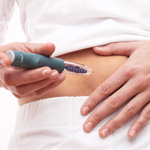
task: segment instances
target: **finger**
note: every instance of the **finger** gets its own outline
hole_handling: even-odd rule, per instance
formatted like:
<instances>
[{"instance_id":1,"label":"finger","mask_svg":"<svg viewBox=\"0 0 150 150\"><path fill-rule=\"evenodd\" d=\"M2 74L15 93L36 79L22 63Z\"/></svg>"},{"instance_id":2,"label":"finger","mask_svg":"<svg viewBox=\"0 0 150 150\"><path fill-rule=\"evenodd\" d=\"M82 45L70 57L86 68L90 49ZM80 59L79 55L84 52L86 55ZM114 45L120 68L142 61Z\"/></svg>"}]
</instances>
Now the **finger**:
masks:
<instances>
[{"instance_id":1,"label":"finger","mask_svg":"<svg viewBox=\"0 0 150 150\"><path fill-rule=\"evenodd\" d=\"M138 48L140 46L140 42L120 42L116 43L113 43L102 46L98 46L93 48L93 51L98 54L103 55L121 55L130 56L134 50Z\"/></svg>"},{"instance_id":2,"label":"finger","mask_svg":"<svg viewBox=\"0 0 150 150\"><path fill-rule=\"evenodd\" d=\"M129 102L121 111L122 112L120 112L104 125L99 131L100 136L102 137L106 137L116 130L122 125L133 117L138 111L142 109L142 108L147 102L147 93L145 96L145 92L143 92L139 94L132 99L133 100Z\"/></svg>"},{"instance_id":3,"label":"finger","mask_svg":"<svg viewBox=\"0 0 150 150\"><path fill-rule=\"evenodd\" d=\"M0 66L8 66L12 63L11 62L10 58L6 55L4 53L0 52Z\"/></svg>"},{"instance_id":4,"label":"finger","mask_svg":"<svg viewBox=\"0 0 150 150\"><path fill-rule=\"evenodd\" d=\"M129 80L128 82L112 95L108 98L97 108L92 113L85 122L83 126L83 127L86 132L90 132L99 122L105 118L110 114L119 108L127 101L132 97L138 93L141 89L139 87L139 83L135 84L134 85L135 81L133 80ZM90 127L92 128L88 128L88 124L92 125Z\"/></svg>"},{"instance_id":5,"label":"finger","mask_svg":"<svg viewBox=\"0 0 150 150\"><path fill-rule=\"evenodd\" d=\"M143 110L140 115L135 121L131 127L128 132L128 136L131 138L134 138L142 129L148 122L150 119L150 103L148 103Z\"/></svg>"},{"instance_id":6,"label":"finger","mask_svg":"<svg viewBox=\"0 0 150 150\"><path fill-rule=\"evenodd\" d=\"M33 53L41 54L49 56L53 54L51 53L53 53L55 49L55 45L53 43L49 42L49 43L42 44L28 43L25 44L27 50L28 50Z\"/></svg>"},{"instance_id":7,"label":"finger","mask_svg":"<svg viewBox=\"0 0 150 150\"><path fill-rule=\"evenodd\" d=\"M66 76L66 75L62 73L59 77L59 79L51 84L49 87L49 85L45 87L44 88L37 91L36 90L36 95L41 95L46 93L49 92L55 88L65 80Z\"/></svg>"},{"instance_id":8,"label":"finger","mask_svg":"<svg viewBox=\"0 0 150 150\"><path fill-rule=\"evenodd\" d=\"M125 71L124 67L119 68L113 75L112 75L106 80L91 94L86 101L82 106L81 109L81 113L82 115L86 115L95 108L97 104L98 104L104 99L110 95L119 88L126 82L127 82L127 81L129 77Z\"/></svg>"},{"instance_id":9,"label":"finger","mask_svg":"<svg viewBox=\"0 0 150 150\"><path fill-rule=\"evenodd\" d=\"M51 42L43 44L44 43L29 43L25 42L27 43L19 42L15 42L13 43L8 44L1 46L0 47L0 51L4 52L4 53L9 50L19 50L33 53L42 54L48 56L52 55L52 53L53 53L55 49L55 45L52 43Z\"/></svg>"},{"instance_id":10,"label":"finger","mask_svg":"<svg viewBox=\"0 0 150 150\"><path fill-rule=\"evenodd\" d=\"M55 88L64 81L64 80L66 76L65 74L61 74L59 77L59 79L45 87L40 89L40 90L35 91L27 95L25 95L21 96L13 93L15 96L16 97L21 99L24 98L36 97L47 93L54 89Z\"/></svg>"},{"instance_id":11,"label":"finger","mask_svg":"<svg viewBox=\"0 0 150 150\"><path fill-rule=\"evenodd\" d=\"M27 84L15 87L13 86L9 87L9 90L16 94L21 96L26 95L33 92L43 88L50 84L56 80L57 80L59 75L57 71L52 71L52 73L50 77L43 80Z\"/></svg>"},{"instance_id":12,"label":"finger","mask_svg":"<svg viewBox=\"0 0 150 150\"><path fill-rule=\"evenodd\" d=\"M50 68L48 67L43 67L41 68L29 70L16 70L16 71L12 69L9 69L9 71L6 67L6 69L4 69L8 71L3 71L3 73L1 70L1 81L7 85L8 86L18 86L24 84L31 83L42 80L49 77L50 76L52 72Z\"/></svg>"}]
</instances>

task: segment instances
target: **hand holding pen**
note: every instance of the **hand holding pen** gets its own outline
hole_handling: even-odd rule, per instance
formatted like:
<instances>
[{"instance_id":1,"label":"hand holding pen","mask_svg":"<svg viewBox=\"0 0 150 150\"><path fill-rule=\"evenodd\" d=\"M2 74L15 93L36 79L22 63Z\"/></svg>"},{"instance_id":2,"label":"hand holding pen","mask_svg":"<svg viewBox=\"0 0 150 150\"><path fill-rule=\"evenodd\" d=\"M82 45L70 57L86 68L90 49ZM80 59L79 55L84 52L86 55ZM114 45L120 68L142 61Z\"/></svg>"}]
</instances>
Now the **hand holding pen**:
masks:
<instances>
[{"instance_id":1,"label":"hand holding pen","mask_svg":"<svg viewBox=\"0 0 150 150\"><path fill-rule=\"evenodd\" d=\"M59 58L57 58L46 56L43 55L26 52L14 50L8 50L6 53L6 55L10 58L11 62L11 66L17 67L20 68L29 69L33 69L40 68L46 66L56 70L60 73L65 72L63 73L67 73L79 75L90 75L92 71L91 68L88 67L82 64L79 64L65 61Z\"/></svg>"},{"instance_id":2,"label":"hand holding pen","mask_svg":"<svg viewBox=\"0 0 150 150\"><path fill-rule=\"evenodd\" d=\"M6 45L0 46L0 58L4 58L2 62L3 66L4 67L0 67L0 81L2 82L2 86L7 89L11 91L17 98L21 99L31 97L38 96L50 91L51 90L58 86L65 78L65 74L63 73L59 74L57 70L53 70L49 67L43 67L31 70L17 69L14 67L6 67L4 66L8 66L12 63L8 56L5 55L6 51L11 50L17 50L19 49L21 51L39 54L49 56L54 52L55 48L54 44L50 43L43 44L27 43L21 43L17 42L19 43L11 43Z\"/></svg>"}]
</instances>

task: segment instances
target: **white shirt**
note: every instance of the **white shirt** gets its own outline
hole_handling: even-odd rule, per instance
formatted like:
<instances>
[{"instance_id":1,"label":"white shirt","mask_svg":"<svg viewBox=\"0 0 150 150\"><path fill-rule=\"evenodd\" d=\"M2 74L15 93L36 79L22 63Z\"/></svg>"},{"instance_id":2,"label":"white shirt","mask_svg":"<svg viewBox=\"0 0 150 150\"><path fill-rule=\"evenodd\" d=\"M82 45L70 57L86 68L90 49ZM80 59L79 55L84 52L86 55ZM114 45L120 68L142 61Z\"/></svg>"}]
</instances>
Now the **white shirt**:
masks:
<instances>
[{"instance_id":1,"label":"white shirt","mask_svg":"<svg viewBox=\"0 0 150 150\"><path fill-rule=\"evenodd\" d=\"M27 38L27 42L52 42L56 45L56 50L54 56L78 50L99 45L107 44L112 42L125 41L146 40L150 40L150 0L43 0L16 0L17 2L20 9L21 19L22 26ZM4 36L6 32L8 24L12 13L14 2L15 0L0 0L0 43L2 44L4 40Z\"/></svg>"}]
</instances>

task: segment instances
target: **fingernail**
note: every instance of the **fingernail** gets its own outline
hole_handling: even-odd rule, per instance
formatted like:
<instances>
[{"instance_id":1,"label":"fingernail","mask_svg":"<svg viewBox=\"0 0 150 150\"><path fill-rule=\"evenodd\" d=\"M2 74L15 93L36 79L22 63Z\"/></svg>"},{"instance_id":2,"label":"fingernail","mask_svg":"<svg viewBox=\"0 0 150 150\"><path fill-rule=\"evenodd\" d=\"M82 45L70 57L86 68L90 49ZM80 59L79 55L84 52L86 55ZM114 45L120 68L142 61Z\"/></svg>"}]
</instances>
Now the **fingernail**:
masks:
<instances>
[{"instance_id":1,"label":"fingernail","mask_svg":"<svg viewBox=\"0 0 150 150\"><path fill-rule=\"evenodd\" d=\"M88 113L89 109L89 107L85 106L83 109L83 113L86 114Z\"/></svg>"},{"instance_id":2,"label":"fingernail","mask_svg":"<svg viewBox=\"0 0 150 150\"><path fill-rule=\"evenodd\" d=\"M66 75L63 73L64 74L60 74L59 79L59 81L63 81L65 79Z\"/></svg>"},{"instance_id":3,"label":"fingernail","mask_svg":"<svg viewBox=\"0 0 150 150\"><path fill-rule=\"evenodd\" d=\"M58 73L57 72L53 72L51 76L51 79L54 80L58 77Z\"/></svg>"},{"instance_id":4,"label":"fingernail","mask_svg":"<svg viewBox=\"0 0 150 150\"><path fill-rule=\"evenodd\" d=\"M87 122L85 125L86 131L88 131L88 132L92 130L92 128L93 124L91 122Z\"/></svg>"},{"instance_id":5,"label":"fingernail","mask_svg":"<svg viewBox=\"0 0 150 150\"><path fill-rule=\"evenodd\" d=\"M50 76L51 74L51 70L49 69L45 69L45 71L44 69L42 73L44 77L45 76L46 78L46 76Z\"/></svg>"},{"instance_id":6,"label":"fingernail","mask_svg":"<svg viewBox=\"0 0 150 150\"><path fill-rule=\"evenodd\" d=\"M2 65L5 66L5 62L2 58L0 61L1 66Z\"/></svg>"},{"instance_id":7,"label":"fingernail","mask_svg":"<svg viewBox=\"0 0 150 150\"><path fill-rule=\"evenodd\" d=\"M109 133L109 132L108 128L104 128L101 132L101 134L104 136L102 137L106 137Z\"/></svg>"},{"instance_id":8,"label":"fingernail","mask_svg":"<svg viewBox=\"0 0 150 150\"><path fill-rule=\"evenodd\" d=\"M130 133L130 137L132 138L136 136L136 131L134 130L133 129Z\"/></svg>"}]
</instances>

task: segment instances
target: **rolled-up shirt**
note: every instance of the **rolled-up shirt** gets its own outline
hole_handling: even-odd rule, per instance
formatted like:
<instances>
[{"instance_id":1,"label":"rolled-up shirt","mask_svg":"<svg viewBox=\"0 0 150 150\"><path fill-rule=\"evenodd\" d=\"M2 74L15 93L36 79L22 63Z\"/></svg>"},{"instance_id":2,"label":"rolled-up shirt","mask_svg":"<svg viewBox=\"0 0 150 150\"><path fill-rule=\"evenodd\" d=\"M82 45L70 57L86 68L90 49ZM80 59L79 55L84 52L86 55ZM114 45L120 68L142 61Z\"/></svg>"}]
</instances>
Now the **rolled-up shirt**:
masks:
<instances>
[{"instance_id":1,"label":"rolled-up shirt","mask_svg":"<svg viewBox=\"0 0 150 150\"><path fill-rule=\"evenodd\" d=\"M52 42L56 45L56 49L53 56L55 56L82 49L99 45L102 45L114 42L125 41L133 41L150 40L150 1L148 0L108 0L56 0L16 0L20 10L21 21L22 27L26 35L27 42ZM10 19L13 10L14 0L0 0L0 43L4 42L4 36L7 29L9 19Z\"/></svg>"}]
</instances>

